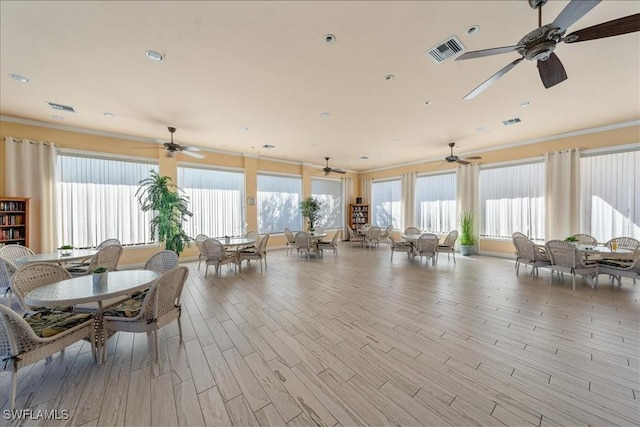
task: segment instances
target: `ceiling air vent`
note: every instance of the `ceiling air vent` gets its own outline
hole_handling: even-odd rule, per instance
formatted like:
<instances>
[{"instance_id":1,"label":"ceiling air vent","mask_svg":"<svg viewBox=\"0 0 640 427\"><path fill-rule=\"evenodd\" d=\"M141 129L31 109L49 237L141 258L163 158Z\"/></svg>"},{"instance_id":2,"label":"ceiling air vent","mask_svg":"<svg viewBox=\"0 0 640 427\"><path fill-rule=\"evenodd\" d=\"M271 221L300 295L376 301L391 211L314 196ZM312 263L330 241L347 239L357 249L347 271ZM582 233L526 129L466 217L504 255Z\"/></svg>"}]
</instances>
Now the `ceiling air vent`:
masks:
<instances>
[{"instance_id":1,"label":"ceiling air vent","mask_svg":"<svg viewBox=\"0 0 640 427\"><path fill-rule=\"evenodd\" d=\"M74 107L60 104L55 103L51 102L47 102L47 103L51 108L62 111L75 113L75 111Z\"/></svg>"},{"instance_id":2,"label":"ceiling air vent","mask_svg":"<svg viewBox=\"0 0 640 427\"><path fill-rule=\"evenodd\" d=\"M507 126L513 125L521 122L522 121L520 118L517 117L515 118L510 119L503 121L503 123L506 127Z\"/></svg>"},{"instance_id":3,"label":"ceiling air vent","mask_svg":"<svg viewBox=\"0 0 640 427\"><path fill-rule=\"evenodd\" d=\"M453 36L443 42L439 45L429 50L428 53L436 63L440 63L452 56L460 52L465 50L465 48L460 41L456 36Z\"/></svg>"}]
</instances>

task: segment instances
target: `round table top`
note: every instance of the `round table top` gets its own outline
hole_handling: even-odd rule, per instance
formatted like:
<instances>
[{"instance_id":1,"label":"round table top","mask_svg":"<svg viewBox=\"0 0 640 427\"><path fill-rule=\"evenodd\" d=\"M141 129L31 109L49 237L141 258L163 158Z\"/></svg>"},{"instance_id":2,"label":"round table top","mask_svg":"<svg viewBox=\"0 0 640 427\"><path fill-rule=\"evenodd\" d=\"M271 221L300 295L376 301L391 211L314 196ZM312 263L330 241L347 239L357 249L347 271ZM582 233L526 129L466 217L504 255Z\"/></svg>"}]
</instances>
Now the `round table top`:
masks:
<instances>
[{"instance_id":1,"label":"round table top","mask_svg":"<svg viewBox=\"0 0 640 427\"><path fill-rule=\"evenodd\" d=\"M256 240L256 239L252 238L238 237L233 237L227 238L221 237L223 238L216 238L225 246L243 246L248 245L255 244Z\"/></svg>"},{"instance_id":2,"label":"round table top","mask_svg":"<svg viewBox=\"0 0 640 427\"><path fill-rule=\"evenodd\" d=\"M121 270L107 273L106 284L94 287L92 274L86 275L48 284L33 290L26 295L25 301L28 305L51 307L66 305L73 305L104 300L131 293L148 288L161 274L150 270Z\"/></svg>"},{"instance_id":3,"label":"round table top","mask_svg":"<svg viewBox=\"0 0 640 427\"><path fill-rule=\"evenodd\" d=\"M61 251L31 255L18 258L14 261L17 265L21 265L39 262L44 262L55 263L79 260L82 259L90 258L98 252L94 249L89 249L87 250L71 250L68 255L63 255Z\"/></svg>"}]
</instances>

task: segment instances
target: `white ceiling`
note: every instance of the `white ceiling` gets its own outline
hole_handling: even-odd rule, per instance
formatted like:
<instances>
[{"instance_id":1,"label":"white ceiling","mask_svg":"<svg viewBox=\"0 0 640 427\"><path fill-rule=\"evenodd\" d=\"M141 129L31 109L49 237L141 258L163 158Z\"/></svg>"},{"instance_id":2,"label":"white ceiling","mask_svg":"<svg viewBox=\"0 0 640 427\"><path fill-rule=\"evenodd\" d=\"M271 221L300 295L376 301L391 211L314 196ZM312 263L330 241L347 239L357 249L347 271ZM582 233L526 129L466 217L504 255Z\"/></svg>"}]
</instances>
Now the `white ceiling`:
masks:
<instances>
[{"instance_id":1,"label":"white ceiling","mask_svg":"<svg viewBox=\"0 0 640 427\"><path fill-rule=\"evenodd\" d=\"M537 27L537 12L524 0L504 1L409 1L188 2L154 1L108 2L0 1L0 115L9 116L150 139L168 139L167 125L177 126L176 141L185 144L317 164L330 155L332 166L358 171L448 155L447 142L457 141L459 155L522 141L636 120L640 117L640 33L573 44L561 44L555 49L570 78L554 87L544 90L535 63L524 61L474 100L464 101L462 97L519 55L514 53L457 62L452 58L438 65L424 52L456 34L468 51L516 44L522 36ZM640 12L639 1L604 1L570 28L568 32ZM553 21L568 2L551 0L543 9L543 24ZM77 113L54 112L44 101L73 105ZM149 48L166 54L164 61L155 63L144 56ZM523 118L519 125L506 127L500 122L515 117ZM11 80L10 72L29 77L28 84ZM472 37L464 32L473 24L481 27ZM335 44L325 44L324 35L335 34ZM532 103L527 109L517 106L526 100ZM114 118L105 118L103 112L114 112ZM271 150L262 149L264 143L276 146ZM62 121L53 120L52 115L64 116Z\"/></svg>"}]
</instances>

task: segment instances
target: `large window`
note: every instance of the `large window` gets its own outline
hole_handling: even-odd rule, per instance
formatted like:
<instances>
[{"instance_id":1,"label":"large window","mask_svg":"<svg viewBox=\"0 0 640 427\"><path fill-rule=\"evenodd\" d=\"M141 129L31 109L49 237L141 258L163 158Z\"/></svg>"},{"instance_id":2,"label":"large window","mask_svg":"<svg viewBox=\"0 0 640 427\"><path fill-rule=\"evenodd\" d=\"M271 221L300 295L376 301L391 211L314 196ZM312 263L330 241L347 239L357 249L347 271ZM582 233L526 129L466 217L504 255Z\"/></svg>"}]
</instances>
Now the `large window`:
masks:
<instances>
[{"instance_id":1,"label":"large window","mask_svg":"<svg viewBox=\"0 0 640 427\"><path fill-rule=\"evenodd\" d=\"M286 227L292 230L300 230L302 223L299 204L302 200L302 183L301 178L297 177L278 176L274 175L258 174L257 179L257 197L258 229L259 233L282 233Z\"/></svg>"},{"instance_id":2,"label":"large window","mask_svg":"<svg viewBox=\"0 0 640 427\"><path fill-rule=\"evenodd\" d=\"M187 234L192 237L202 234L212 237L239 235L243 234L244 214L243 210L244 202L244 174L240 172L215 170L187 166L178 168L178 184L190 199L189 207L193 215L185 227Z\"/></svg>"},{"instance_id":3,"label":"large window","mask_svg":"<svg viewBox=\"0 0 640 427\"><path fill-rule=\"evenodd\" d=\"M482 237L505 238L510 238L514 231L521 232L536 240L544 240L544 229L545 207L544 199L545 191L544 162L531 163L480 170L480 204L481 214L480 233Z\"/></svg>"},{"instance_id":4,"label":"large window","mask_svg":"<svg viewBox=\"0 0 640 427\"><path fill-rule=\"evenodd\" d=\"M385 229L388 225L393 225L393 228L399 228L401 219L401 183L400 179L385 181L374 181L372 184L372 204L371 208L372 218L372 224Z\"/></svg>"},{"instance_id":5,"label":"large window","mask_svg":"<svg viewBox=\"0 0 640 427\"><path fill-rule=\"evenodd\" d=\"M416 225L419 229L439 233L446 233L456 228L456 177L454 173L418 177L416 181L416 197L415 201L416 209Z\"/></svg>"},{"instance_id":6,"label":"large window","mask_svg":"<svg viewBox=\"0 0 640 427\"><path fill-rule=\"evenodd\" d=\"M342 188L342 182L337 180L312 178L311 185L312 196L321 202L321 208L319 214L319 218L317 225L326 229L338 229L342 227L343 221Z\"/></svg>"},{"instance_id":7,"label":"large window","mask_svg":"<svg viewBox=\"0 0 640 427\"><path fill-rule=\"evenodd\" d=\"M71 245L75 247L94 247L107 238L117 238L125 245L130 245L151 243L152 239L149 229L149 223L152 216L151 212L143 213L140 209L139 203L135 194L138 189L140 181L148 177L150 170L157 170L157 165L145 162L91 157L69 154L60 154L57 158L56 196L57 200L57 236L59 245Z\"/></svg>"},{"instance_id":8,"label":"large window","mask_svg":"<svg viewBox=\"0 0 640 427\"><path fill-rule=\"evenodd\" d=\"M605 242L614 237L629 236L640 240L640 210L638 206L640 199L640 151L626 152L582 157L580 165L581 181L581 232L589 234L596 238L599 242Z\"/></svg>"}]
</instances>

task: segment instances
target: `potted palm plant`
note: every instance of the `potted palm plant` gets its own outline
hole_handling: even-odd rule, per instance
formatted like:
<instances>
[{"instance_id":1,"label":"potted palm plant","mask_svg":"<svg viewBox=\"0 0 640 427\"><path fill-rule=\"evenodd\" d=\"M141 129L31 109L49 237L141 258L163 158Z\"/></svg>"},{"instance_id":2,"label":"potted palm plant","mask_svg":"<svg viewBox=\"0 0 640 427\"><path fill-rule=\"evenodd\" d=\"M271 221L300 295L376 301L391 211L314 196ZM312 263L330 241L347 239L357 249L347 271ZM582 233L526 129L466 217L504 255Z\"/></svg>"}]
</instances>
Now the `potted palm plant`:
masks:
<instances>
[{"instance_id":1,"label":"potted palm plant","mask_svg":"<svg viewBox=\"0 0 640 427\"><path fill-rule=\"evenodd\" d=\"M150 229L153 239L157 238L160 243L164 242L166 250L171 250L179 254L183 251L185 247L190 245L190 238L183 229L183 222L189 217L193 215L188 209L189 197L182 194L182 190L172 183L169 176L161 176L156 172L152 170L149 177L139 182L140 186L136 193L143 212L154 211L155 215L150 223Z\"/></svg>"},{"instance_id":2,"label":"potted palm plant","mask_svg":"<svg viewBox=\"0 0 640 427\"><path fill-rule=\"evenodd\" d=\"M474 252L475 244L475 238L473 230L474 226L474 215L473 211L464 211L460 216L460 227L461 231L460 236L460 251L462 255L466 256L470 255Z\"/></svg>"},{"instance_id":3,"label":"potted palm plant","mask_svg":"<svg viewBox=\"0 0 640 427\"><path fill-rule=\"evenodd\" d=\"M308 231L313 234L316 221L319 219L319 211L321 207L321 202L313 197L308 197L300 203L301 212L304 217L308 218Z\"/></svg>"}]
</instances>

